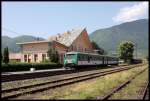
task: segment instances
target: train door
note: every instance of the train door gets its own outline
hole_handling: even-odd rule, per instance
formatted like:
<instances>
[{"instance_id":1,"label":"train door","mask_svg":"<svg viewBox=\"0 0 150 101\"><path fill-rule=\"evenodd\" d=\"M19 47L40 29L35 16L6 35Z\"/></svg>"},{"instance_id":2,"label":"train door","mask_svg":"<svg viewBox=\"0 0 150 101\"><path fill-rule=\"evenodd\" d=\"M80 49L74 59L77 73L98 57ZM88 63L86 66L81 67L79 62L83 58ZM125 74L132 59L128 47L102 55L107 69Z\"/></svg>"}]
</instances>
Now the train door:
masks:
<instances>
[{"instance_id":1,"label":"train door","mask_svg":"<svg viewBox=\"0 0 150 101\"><path fill-rule=\"evenodd\" d=\"M108 64L108 60L109 60L107 56L106 58L106 66Z\"/></svg>"},{"instance_id":2,"label":"train door","mask_svg":"<svg viewBox=\"0 0 150 101\"><path fill-rule=\"evenodd\" d=\"M104 60L105 61L103 56L102 59L102 64L104 64Z\"/></svg>"},{"instance_id":3,"label":"train door","mask_svg":"<svg viewBox=\"0 0 150 101\"><path fill-rule=\"evenodd\" d=\"M104 64L107 64L107 59L108 58L104 57Z\"/></svg>"}]
</instances>

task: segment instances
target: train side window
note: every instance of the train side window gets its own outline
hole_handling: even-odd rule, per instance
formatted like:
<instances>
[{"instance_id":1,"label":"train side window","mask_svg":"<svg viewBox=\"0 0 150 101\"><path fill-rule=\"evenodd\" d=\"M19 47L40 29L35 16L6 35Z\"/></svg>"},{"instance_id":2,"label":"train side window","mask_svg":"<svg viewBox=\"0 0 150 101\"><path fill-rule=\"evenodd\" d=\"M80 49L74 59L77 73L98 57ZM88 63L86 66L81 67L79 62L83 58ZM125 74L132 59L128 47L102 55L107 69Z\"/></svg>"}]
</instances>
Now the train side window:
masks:
<instances>
[{"instance_id":1,"label":"train side window","mask_svg":"<svg viewBox=\"0 0 150 101\"><path fill-rule=\"evenodd\" d=\"M88 56L88 62L90 62L90 56Z\"/></svg>"},{"instance_id":2,"label":"train side window","mask_svg":"<svg viewBox=\"0 0 150 101\"><path fill-rule=\"evenodd\" d=\"M92 56L90 56L90 60L92 60L93 62L94 57Z\"/></svg>"},{"instance_id":3,"label":"train side window","mask_svg":"<svg viewBox=\"0 0 150 101\"><path fill-rule=\"evenodd\" d=\"M85 61L87 61L87 55L84 56Z\"/></svg>"},{"instance_id":4,"label":"train side window","mask_svg":"<svg viewBox=\"0 0 150 101\"><path fill-rule=\"evenodd\" d=\"M88 61L88 55L86 55L86 61Z\"/></svg>"},{"instance_id":5,"label":"train side window","mask_svg":"<svg viewBox=\"0 0 150 101\"><path fill-rule=\"evenodd\" d=\"M83 55L83 60L84 62L86 57L85 56L87 55Z\"/></svg>"},{"instance_id":6,"label":"train side window","mask_svg":"<svg viewBox=\"0 0 150 101\"><path fill-rule=\"evenodd\" d=\"M87 61L87 57L88 56L84 55L84 60Z\"/></svg>"},{"instance_id":7,"label":"train side window","mask_svg":"<svg viewBox=\"0 0 150 101\"><path fill-rule=\"evenodd\" d=\"M84 61L86 61L86 55L84 55Z\"/></svg>"},{"instance_id":8,"label":"train side window","mask_svg":"<svg viewBox=\"0 0 150 101\"><path fill-rule=\"evenodd\" d=\"M78 60L80 60L80 55L78 55Z\"/></svg>"},{"instance_id":9,"label":"train side window","mask_svg":"<svg viewBox=\"0 0 150 101\"><path fill-rule=\"evenodd\" d=\"M84 55L81 55L81 60L84 61Z\"/></svg>"},{"instance_id":10,"label":"train side window","mask_svg":"<svg viewBox=\"0 0 150 101\"><path fill-rule=\"evenodd\" d=\"M102 59L101 55L99 58L100 62Z\"/></svg>"},{"instance_id":11,"label":"train side window","mask_svg":"<svg viewBox=\"0 0 150 101\"><path fill-rule=\"evenodd\" d=\"M100 60L100 56L98 56L98 60Z\"/></svg>"},{"instance_id":12,"label":"train side window","mask_svg":"<svg viewBox=\"0 0 150 101\"><path fill-rule=\"evenodd\" d=\"M81 55L81 59L83 62L84 58L84 55Z\"/></svg>"},{"instance_id":13,"label":"train side window","mask_svg":"<svg viewBox=\"0 0 150 101\"><path fill-rule=\"evenodd\" d=\"M81 60L82 62L84 58L82 54L81 56Z\"/></svg>"},{"instance_id":14,"label":"train side window","mask_svg":"<svg viewBox=\"0 0 150 101\"><path fill-rule=\"evenodd\" d=\"M84 55L82 53L80 56L80 60L83 61L84 61Z\"/></svg>"},{"instance_id":15,"label":"train side window","mask_svg":"<svg viewBox=\"0 0 150 101\"><path fill-rule=\"evenodd\" d=\"M80 56L80 62L82 59L80 54Z\"/></svg>"}]
</instances>

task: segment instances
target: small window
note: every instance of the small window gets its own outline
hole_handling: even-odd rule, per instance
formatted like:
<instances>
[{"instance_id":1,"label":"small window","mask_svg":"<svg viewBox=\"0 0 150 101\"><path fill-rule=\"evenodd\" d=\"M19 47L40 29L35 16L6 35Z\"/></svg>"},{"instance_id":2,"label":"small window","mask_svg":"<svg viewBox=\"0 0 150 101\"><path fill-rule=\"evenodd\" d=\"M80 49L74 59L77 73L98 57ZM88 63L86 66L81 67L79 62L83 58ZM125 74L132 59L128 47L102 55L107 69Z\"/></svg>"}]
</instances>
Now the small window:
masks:
<instances>
[{"instance_id":1,"label":"small window","mask_svg":"<svg viewBox=\"0 0 150 101\"><path fill-rule=\"evenodd\" d=\"M46 54L42 54L42 61L45 61L46 59Z\"/></svg>"},{"instance_id":2,"label":"small window","mask_svg":"<svg viewBox=\"0 0 150 101\"><path fill-rule=\"evenodd\" d=\"M78 55L78 59L80 62L80 55Z\"/></svg>"},{"instance_id":3,"label":"small window","mask_svg":"<svg viewBox=\"0 0 150 101\"><path fill-rule=\"evenodd\" d=\"M83 53L81 56L81 60L84 61L85 59L85 55Z\"/></svg>"},{"instance_id":4,"label":"small window","mask_svg":"<svg viewBox=\"0 0 150 101\"><path fill-rule=\"evenodd\" d=\"M88 62L90 62L90 56L88 56Z\"/></svg>"},{"instance_id":5,"label":"small window","mask_svg":"<svg viewBox=\"0 0 150 101\"><path fill-rule=\"evenodd\" d=\"M94 60L96 58L93 56L91 56L91 59Z\"/></svg>"},{"instance_id":6,"label":"small window","mask_svg":"<svg viewBox=\"0 0 150 101\"><path fill-rule=\"evenodd\" d=\"M38 55L36 54L34 54L34 60L36 63L38 59Z\"/></svg>"},{"instance_id":7,"label":"small window","mask_svg":"<svg viewBox=\"0 0 150 101\"><path fill-rule=\"evenodd\" d=\"M27 62L27 55L24 55L24 61Z\"/></svg>"},{"instance_id":8,"label":"small window","mask_svg":"<svg viewBox=\"0 0 150 101\"><path fill-rule=\"evenodd\" d=\"M86 55L84 55L84 61L86 61Z\"/></svg>"},{"instance_id":9,"label":"small window","mask_svg":"<svg viewBox=\"0 0 150 101\"><path fill-rule=\"evenodd\" d=\"M99 56L97 56L97 60L99 60Z\"/></svg>"},{"instance_id":10,"label":"small window","mask_svg":"<svg viewBox=\"0 0 150 101\"><path fill-rule=\"evenodd\" d=\"M83 62L84 60L84 55L81 56L82 60Z\"/></svg>"}]
</instances>

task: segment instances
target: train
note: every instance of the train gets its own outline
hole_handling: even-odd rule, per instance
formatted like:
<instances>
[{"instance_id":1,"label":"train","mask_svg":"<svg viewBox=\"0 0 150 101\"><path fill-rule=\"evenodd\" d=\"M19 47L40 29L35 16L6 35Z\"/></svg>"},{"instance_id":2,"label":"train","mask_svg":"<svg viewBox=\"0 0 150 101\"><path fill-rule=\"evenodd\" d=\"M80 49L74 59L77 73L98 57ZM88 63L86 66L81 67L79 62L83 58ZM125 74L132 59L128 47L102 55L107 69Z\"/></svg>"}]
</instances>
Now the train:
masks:
<instances>
[{"instance_id":1,"label":"train","mask_svg":"<svg viewBox=\"0 0 150 101\"><path fill-rule=\"evenodd\" d=\"M67 67L74 68L88 67L91 66L100 66L104 65L102 66L109 65L118 65L119 63L119 58L117 57L105 55L100 55L95 53L91 53L75 52L68 52L65 54L64 61L64 68L69 68Z\"/></svg>"}]
</instances>

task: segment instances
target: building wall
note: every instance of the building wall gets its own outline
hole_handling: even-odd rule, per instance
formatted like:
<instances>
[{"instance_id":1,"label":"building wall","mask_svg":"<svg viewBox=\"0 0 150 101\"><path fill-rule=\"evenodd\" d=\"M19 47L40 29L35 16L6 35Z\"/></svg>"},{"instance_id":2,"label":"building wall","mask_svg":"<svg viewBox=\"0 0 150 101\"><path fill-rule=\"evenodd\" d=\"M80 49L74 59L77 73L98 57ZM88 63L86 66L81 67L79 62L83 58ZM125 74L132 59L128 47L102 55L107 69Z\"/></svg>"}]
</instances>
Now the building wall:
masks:
<instances>
[{"instance_id":1,"label":"building wall","mask_svg":"<svg viewBox=\"0 0 150 101\"><path fill-rule=\"evenodd\" d=\"M69 51L73 51L72 50L74 51L85 52L93 52L92 46L90 41L86 30L84 30L77 38L72 44L69 48Z\"/></svg>"},{"instance_id":2,"label":"building wall","mask_svg":"<svg viewBox=\"0 0 150 101\"><path fill-rule=\"evenodd\" d=\"M44 42L46 43L35 43L25 44L22 46L23 50L22 49L23 53L30 53L34 52L32 53L37 52L44 52L48 50L48 42Z\"/></svg>"},{"instance_id":3,"label":"building wall","mask_svg":"<svg viewBox=\"0 0 150 101\"><path fill-rule=\"evenodd\" d=\"M21 61L24 62L25 62L25 54L27 59L26 63L27 62L35 62L35 56L37 53L38 57L36 62L41 62L42 60L42 54L46 54L46 59L48 59L47 52L49 48L50 47L54 48L58 51L60 63L63 63L64 56L66 52L67 51L71 51L86 52L93 52L92 45L90 41L86 30L83 30L81 34L77 37L69 48L55 41L49 42L34 43L26 44L22 44L22 50Z\"/></svg>"},{"instance_id":4,"label":"building wall","mask_svg":"<svg viewBox=\"0 0 150 101\"><path fill-rule=\"evenodd\" d=\"M23 62L42 62L42 54L45 54L46 55L46 59L48 59L47 50L48 52L49 47L55 48L58 52L59 56L60 63L63 63L64 54L66 53L67 47L65 47L62 45L56 42L51 42L51 46L48 42L46 43L34 43L26 44L22 45L22 49L23 47L22 52L21 61ZM36 55L38 56L36 61L35 60L35 55ZM25 60L25 56L26 54L26 58Z\"/></svg>"},{"instance_id":5,"label":"building wall","mask_svg":"<svg viewBox=\"0 0 150 101\"><path fill-rule=\"evenodd\" d=\"M46 54L46 57L48 60L47 53L49 45L48 42L44 42L46 43L37 43L23 44L22 47L22 54L21 61L24 62L35 62L35 58L34 60L35 57L33 56L37 55L38 56L36 62L41 62L42 60L42 54ZM27 61L25 61L25 54L27 58Z\"/></svg>"},{"instance_id":6,"label":"building wall","mask_svg":"<svg viewBox=\"0 0 150 101\"><path fill-rule=\"evenodd\" d=\"M63 63L65 52L66 54L67 49L68 48L56 42L54 44L55 48L58 52L59 56L59 62L62 63Z\"/></svg>"},{"instance_id":7,"label":"building wall","mask_svg":"<svg viewBox=\"0 0 150 101\"><path fill-rule=\"evenodd\" d=\"M15 61L20 62L21 60L21 58L22 54L20 53L9 53L9 57L10 61Z\"/></svg>"}]
</instances>

